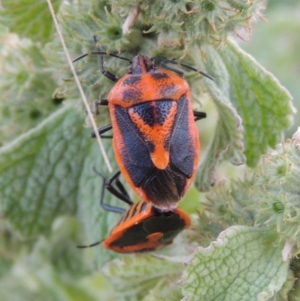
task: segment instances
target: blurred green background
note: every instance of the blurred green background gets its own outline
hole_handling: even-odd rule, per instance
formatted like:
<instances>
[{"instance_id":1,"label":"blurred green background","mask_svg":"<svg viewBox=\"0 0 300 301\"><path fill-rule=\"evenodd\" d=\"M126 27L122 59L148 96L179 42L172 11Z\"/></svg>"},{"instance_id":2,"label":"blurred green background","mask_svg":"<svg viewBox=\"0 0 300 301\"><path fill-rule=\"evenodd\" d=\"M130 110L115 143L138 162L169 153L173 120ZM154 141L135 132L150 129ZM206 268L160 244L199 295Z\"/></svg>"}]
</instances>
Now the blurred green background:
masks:
<instances>
[{"instance_id":1,"label":"blurred green background","mask_svg":"<svg viewBox=\"0 0 300 301\"><path fill-rule=\"evenodd\" d=\"M293 97L293 103L297 110L297 114L293 125L286 133L286 138L290 138L300 124L300 47L300 1L296 0L283 1L277 0L268 1L264 16L269 21L265 22L258 19L257 24L254 24L253 33L248 42L239 40L240 46L249 53L264 67L273 74L279 80L282 85L286 87Z\"/></svg>"}]
</instances>

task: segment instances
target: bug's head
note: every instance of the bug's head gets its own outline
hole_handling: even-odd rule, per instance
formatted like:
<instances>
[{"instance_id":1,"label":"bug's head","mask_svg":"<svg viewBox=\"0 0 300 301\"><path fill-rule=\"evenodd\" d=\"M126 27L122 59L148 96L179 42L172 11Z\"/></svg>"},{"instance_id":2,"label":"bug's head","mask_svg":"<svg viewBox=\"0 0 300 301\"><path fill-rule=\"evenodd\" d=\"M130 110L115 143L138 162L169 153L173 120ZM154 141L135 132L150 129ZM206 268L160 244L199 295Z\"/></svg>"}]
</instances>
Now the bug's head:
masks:
<instances>
[{"instance_id":1,"label":"bug's head","mask_svg":"<svg viewBox=\"0 0 300 301\"><path fill-rule=\"evenodd\" d=\"M128 73L130 74L137 75L150 72L154 69L154 67L153 63L149 57L144 55L136 55L133 59Z\"/></svg>"}]
</instances>

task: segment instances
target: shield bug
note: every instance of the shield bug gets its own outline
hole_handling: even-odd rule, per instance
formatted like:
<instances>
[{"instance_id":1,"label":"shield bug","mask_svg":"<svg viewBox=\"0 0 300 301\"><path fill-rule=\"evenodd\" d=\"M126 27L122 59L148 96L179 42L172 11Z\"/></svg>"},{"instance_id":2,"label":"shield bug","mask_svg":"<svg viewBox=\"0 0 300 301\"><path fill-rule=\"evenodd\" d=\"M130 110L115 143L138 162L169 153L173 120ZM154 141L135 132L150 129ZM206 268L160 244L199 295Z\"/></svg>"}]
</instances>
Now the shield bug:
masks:
<instances>
[{"instance_id":1,"label":"shield bug","mask_svg":"<svg viewBox=\"0 0 300 301\"><path fill-rule=\"evenodd\" d=\"M103 180L102 193L100 203L104 210L122 213L122 217L113 229L108 237L101 241L87 246L77 246L80 248L92 247L101 243L106 249L121 253L133 253L153 251L164 247L172 243L174 238L183 230L190 225L190 218L185 212L178 208L171 211L162 211L154 207L151 203L142 201L135 203L132 202L125 189L119 180L116 178L115 186L111 186L112 193L118 197L121 196L121 200L130 205L128 210L103 203L105 186L105 179L99 172L95 171Z\"/></svg>"},{"instance_id":2,"label":"shield bug","mask_svg":"<svg viewBox=\"0 0 300 301\"><path fill-rule=\"evenodd\" d=\"M76 61L90 54L100 55L100 69L105 76L116 83L110 92L107 99L98 100L98 105L108 105L111 119L111 124L98 129L100 135L113 128L113 146L117 162L121 172L129 184L142 200L151 203L160 210L170 211L177 207L177 203L184 195L194 179L199 162L200 147L199 136L195 121L206 117L206 113L193 111L189 85L183 77L183 72L170 67L169 64L178 64L177 61L157 57L152 59L143 55L137 55L132 60L112 54L107 54L129 62L129 72L119 79L104 68L103 57L106 53L100 50L81 55ZM185 68L198 72L207 77L213 79L204 73L184 64L179 65ZM155 61L165 68L157 67ZM111 179L118 178L118 172Z\"/></svg>"}]
</instances>

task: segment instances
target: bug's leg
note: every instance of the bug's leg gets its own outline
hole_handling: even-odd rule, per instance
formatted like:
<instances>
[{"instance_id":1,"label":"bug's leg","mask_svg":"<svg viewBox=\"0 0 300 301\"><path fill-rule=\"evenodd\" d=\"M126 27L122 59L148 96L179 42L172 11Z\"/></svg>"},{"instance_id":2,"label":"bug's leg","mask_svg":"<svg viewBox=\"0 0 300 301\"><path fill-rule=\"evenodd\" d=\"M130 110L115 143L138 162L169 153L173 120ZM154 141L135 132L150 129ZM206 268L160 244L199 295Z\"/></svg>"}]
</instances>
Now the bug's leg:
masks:
<instances>
[{"instance_id":1,"label":"bug's leg","mask_svg":"<svg viewBox=\"0 0 300 301\"><path fill-rule=\"evenodd\" d=\"M117 82L118 80L118 78L112 73L108 71L104 68L104 57L101 53L99 56L99 64L100 70L103 75L110 80L114 82ZM98 52L102 51L100 47L97 45L97 41L96 36L94 36L94 40L96 44L97 50Z\"/></svg>"},{"instance_id":2,"label":"bug's leg","mask_svg":"<svg viewBox=\"0 0 300 301\"><path fill-rule=\"evenodd\" d=\"M107 106L108 104L108 100L106 99L102 99L98 100L95 102L97 106L104 105L102 106Z\"/></svg>"},{"instance_id":3,"label":"bug's leg","mask_svg":"<svg viewBox=\"0 0 300 301\"><path fill-rule=\"evenodd\" d=\"M109 205L104 203L104 192L106 188L109 191L115 196L129 205L132 205L133 203L128 194L126 190L119 180L118 178L120 174L119 170L114 176L107 180L105 178L99 171L94 168L93 169L93 170L96 174L102 178L103 182L101 196L100 200L100 204L102 208L108 211L122 213L127 210L122 208ZM116 181L116 186L118 187L113 186L113 181Z\"/></svg>"},{"instance_id":4,"label":"bug's leg","mask_svg":"<svg viewBox=\"0 0 300 301\"><path fill-rule=\"evenodd\" d=\"M115 173L110 179L106 180L105 186L107 190L124 202L131 206L133 203L133 202L130 198L130 197L122 183L120 182L118 178L120 175L120 171L119 171ZM115 182L117 187L113 186L113 183Z\"/></svg>"},{"instance_id":5,"label":"bug's leg","mask_svg":"<svg viewBox=\"0 0 300 301\"><path fill-rule=\"evenodd\" d=\"M194 115L194 121L199 121L197 120L203 119L207 117L207 114L204 112L193 111Z\"/></svg>"},{"instance_id":6,"label":"bug's leg","mask_svg":"<svg viewBox=\"0 0 300 301\"><path fill-rule=\"evenodd\" d=\"M112 129L112 127L110 123L109 125L108 125L98 128L98 132L102 139L103 138L112 138L112 136L107 136L101 135L104 133ZM108 101L105 99L100 99L95 102L95 113L98 114L99 112L98 107L101 105L106 106L108 105ZM94 138L96 137L95 131L94 130L91 134L91 137Z\"/></svg>"},{"instance_id":7,"label":"bug's leg","mask_svg":"<svg viewBox=\"0 0 300 301\"><path fill-rule=\"evenodd\" d=\"M95 113L97 116L99 113L99 107L102 106L108 106L108 100L106 99L98 99L100 100L96 100L94 103L94 107Z\"/></svg>"},{"instance_id":8,"label":"bug's leg","mask_svg":"<svg viewBox=\"0 0 300 301\"><path fill-rule=\"evenodd\" d=\"M127 201L129 200L132 206L133 203L127 191L121 181L117 178L115 180L116 185L119 190L119 191L127 200Z\"/></svg>"},{"instance_id":9,"label":"bug's leg","mask_svg":"<svg viewBox=\"0 0 300 301\"><path fill-rule=\"evenodd\" d=\"M104 68L104 62L103 55L100 55L99 63L100 67L100 70L103 75L110 80L114 82L117 82L119 79L112 73L108 71Z\"/></svg>"},{"instance_id":10,"label":"bug's leg","mask_svg":"<svg viewBox=\"0 0 300 301\"><path fill-rule=\"evenodd\" d=\"M111 135L107 136L103 135L101 135L112 128L111 125L108 125L98 128L99 136L100 134L101 138L108 138L110 139L114 137ZM95 114L99 114L98 106L107 106L108 104L108 103L107 99L100 99L96 101L95 100L94 106L95 104ZM91 137L94 138L96 137L95 132L94 130L91 134Z\"/></svg>"},{"instance_id":11,"label":"bug's leg","mask_svg":"<svg viewBox=\"0 0 300 301\"><path fill-rule=\"evenodd\" d=\"M100 204L103 209L107 211L119 213L123 214L126 210L126 209L114 206L109 205L104 203L104 199L105 191L106 187L112 194L116 195L111 191L107 187L107 183L117 191L122 194L123 192L127 199L125 200L121 199L130 205L134 204L133 203L130 199L130 198L127 192L124 187L119 180L118 177L120 174L120 172L117 172L108 182L106 179L100 172L93 167L93 171L102 179L102 189L101 193ZM78 245L77 248L88 248L93 247L100 244L104 241L104 239L97 242L93 243L89 245ZM112 184L113 181L116 181L116 184L118 188L113 187Z\"/></svg>"},{"instance_id":12,"label":"bug's leg","mask_svg":"<svg viewBox=\"0 0 300 301\"><path fill-rule=\"evenodd\" d=\"M103 138L112 138L112 136L105 136L101 135L108 131L112 129L112 125L110 124L103 126L99 128L98 127L98 132L102 139ZM96 135L94 130L91 134L92 139L93 138L96 138Z\"/></svg>"}]
</instances>

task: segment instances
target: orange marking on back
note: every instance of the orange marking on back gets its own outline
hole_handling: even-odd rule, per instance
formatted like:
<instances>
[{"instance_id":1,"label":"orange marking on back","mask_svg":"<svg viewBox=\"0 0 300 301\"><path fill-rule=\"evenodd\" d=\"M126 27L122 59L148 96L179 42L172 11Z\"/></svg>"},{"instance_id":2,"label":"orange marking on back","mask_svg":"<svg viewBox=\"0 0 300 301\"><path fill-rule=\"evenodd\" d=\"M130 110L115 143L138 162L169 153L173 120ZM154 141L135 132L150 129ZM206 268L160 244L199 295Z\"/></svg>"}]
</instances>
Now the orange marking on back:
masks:
<instances>
[{"instance_id":1,"label":"orange marking on back","mask_svg":"<svg viewBox=\"0 0 300 301\"><path fill-rule=\"evenodd\" d=\"M147 236L148 241L150 242L154 242L154 243L159 241L163 236L164 234L160 232L155 232L157 233L153 233Z\"/></svg>"},{"instance_id":2,"label":"orange marking on back","mask_svg":"<svg viewBox=\"0 0 300 301\"><path fill-rule=\"evenodd\" d=\"M163 124L159 124L157 120L156 112L156 108L157 102L151 102L154 112L154 126L145 123L141 116L132 109L128 110L129 115L133 123L138 127L146 142L150 142L154 147L153 152L149 151L153 164L159 169L164 169L168 166L170 154L169 153L169 149L166 149L166 143L170 136L174 124L177 111L177 104L173 101L170 111Z\"/></svg>"}]
</instances>

